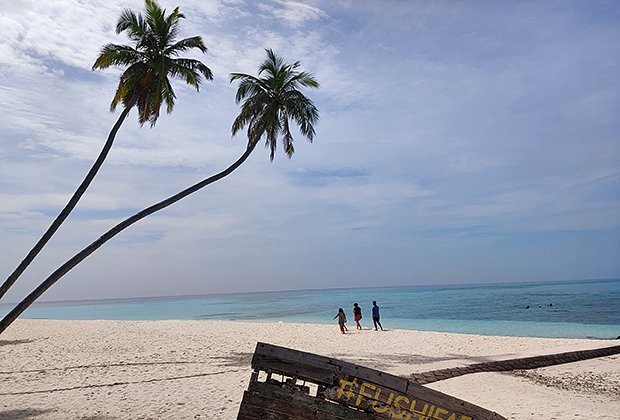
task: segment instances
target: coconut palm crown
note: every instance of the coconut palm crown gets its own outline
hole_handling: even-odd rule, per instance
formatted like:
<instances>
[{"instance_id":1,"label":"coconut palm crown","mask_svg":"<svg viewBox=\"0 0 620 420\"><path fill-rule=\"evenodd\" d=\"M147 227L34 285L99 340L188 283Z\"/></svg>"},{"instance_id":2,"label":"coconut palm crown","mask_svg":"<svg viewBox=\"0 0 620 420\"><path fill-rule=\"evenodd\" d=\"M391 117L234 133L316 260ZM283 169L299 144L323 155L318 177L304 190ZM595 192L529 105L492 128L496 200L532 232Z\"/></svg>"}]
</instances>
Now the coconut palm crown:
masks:
<instances>
[{"instance_id":1,"label":"coconut palm crown","mask_svg":"<svg viewBox=\"0 0 620 420\"><path fill-rule=\"evenodd\" d=\"M290 129L289 120L296 122L302 135L312 142L315 134L314 125L319 119L318 111L311 100L304 95L299 89L303 87L318 88L319 84L312 74L298 70L301 65L299 61L292 64L287 63L270 49L266 49L267 57L259 68L258 77L242 73L230 73L230 82L240 80L236 96L236 103L243 102L239 114L233 123L232 130L233 136L240 130L247 126L247 134L249 145L259 141L261 137L265 134L266 146L270 148L270 159L273 160L276 148L277 140L281 135L284 150L290 159L294 152L292 133Z\"/></svg>"},{"instance_id":2,"label":"coconut palm crown","mask_svg":"<svg viewBox=\"0 0 620 420\"><path fill-rule=\"evenodd\" d=\"M176 97L168 76L182 79L188 84L198 90L203 77L209 81L213 78L211 70L198 60L178 57L178 55L189 50L197 49L204 53L208 51L199 35L177 41L179 21L185 17L177 7L166 17L166 10L161 8L155 0L146 0L145 16L126 8L120 16L116 26L116 33L125 33L135 46L108 44L103 47L92 68L103 69L112 66L128 66L121 75L118 86L110 107L113 112L121 101L126 108L137 104L139 115L139 121L141 125L148 121L153 126L158 119L161 106L164 101L169 114L173 109Z\"/></svg>"}]
</instances>

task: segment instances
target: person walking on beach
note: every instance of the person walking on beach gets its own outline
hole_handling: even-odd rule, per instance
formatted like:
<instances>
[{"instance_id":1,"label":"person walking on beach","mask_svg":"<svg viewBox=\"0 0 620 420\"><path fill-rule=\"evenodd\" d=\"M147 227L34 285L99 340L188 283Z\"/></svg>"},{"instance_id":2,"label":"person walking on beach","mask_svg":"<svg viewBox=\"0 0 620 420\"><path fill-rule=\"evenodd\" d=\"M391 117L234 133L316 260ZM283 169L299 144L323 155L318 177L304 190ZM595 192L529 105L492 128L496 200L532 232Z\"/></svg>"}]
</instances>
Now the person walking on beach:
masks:
<instances>
[{"instance_id":1,"label":"person walking on beach","mask_svg":"<svg viewBox=\"0 0 620 420\"><path fill-rule=\"evenodd\" d=\"M354 303L353 311L354 315L354 319L356 323L356 327L357 329L362 330L362 325L361 327L360 321L362 318L362 314L361 307L359 307L358 303Z\"/></svg>"},{"instance_id":2,"label":"person walking on beach","mask_svg":"<svg viewBox=\"0 0 620 420\"><path fill-rule=\"evenodd\" d=\"M346 321L346 316L343 309L339 308L338 312L334 318L333 319L339 318L338 319L338 323L342 334L345 334L345 331L349 331L345 325Z\"/></svg>"},{"instance_id":3,"label":"person walking on beach","mask_svg":"<svg viewBox=\"0 0 620 420\"><path fill-rule=\"evenodd\" d=\"M380 315L379 308L377 305L376 301L373 301L372 313L372 317L375 329L376 332L377 330L377 324L381 329L383 332L383 328L380 322Z\"/></svg>"}]
</instances>

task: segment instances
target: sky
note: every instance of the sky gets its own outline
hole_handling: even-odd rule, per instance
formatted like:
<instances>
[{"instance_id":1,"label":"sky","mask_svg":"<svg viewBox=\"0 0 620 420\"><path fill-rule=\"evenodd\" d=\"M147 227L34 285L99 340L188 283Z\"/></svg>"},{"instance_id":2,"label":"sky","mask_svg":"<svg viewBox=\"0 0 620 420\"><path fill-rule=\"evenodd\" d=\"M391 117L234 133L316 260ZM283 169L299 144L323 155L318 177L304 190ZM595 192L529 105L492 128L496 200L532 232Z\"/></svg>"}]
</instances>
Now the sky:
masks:
<instances>
[{"instance_id":1,"label":"sky","mask_svg":"<svg viewBox=\"0 0 620 420\"><path fill-rule=\"evenodd\" d=\"M178 5L186 17L181 23L179 37L202 36L209 51L187 53L212 68L215 80L203 83L199 92L175 79L177 102L172 114L163 113L153 128L139 125L135 109L121 127L110 155L77 208L4 299L17 302L60 265L122 219L226 168L243 153L247 140L241 133L232 138L230 128L239 108L234 99L237 86L228 82L229 72L256 73L268 47L316 76L321 88L304 91L321 112L313 144L295 132L295 154L289 160L280 146L272 163L261 144L233 174L127 229L77 266L41 297L42 301L347 287L519 282L620 277L620 3L616 1L501 1L159 0L168 12ZM108 43L131 44L113 31L122 9L144 10L144 2L136 0L13 0L0 7L0 281L10 274L59 212L93 163L120 111L108 111L122 69L90 70L102 46Z\"/></svg>"}]
</instances>

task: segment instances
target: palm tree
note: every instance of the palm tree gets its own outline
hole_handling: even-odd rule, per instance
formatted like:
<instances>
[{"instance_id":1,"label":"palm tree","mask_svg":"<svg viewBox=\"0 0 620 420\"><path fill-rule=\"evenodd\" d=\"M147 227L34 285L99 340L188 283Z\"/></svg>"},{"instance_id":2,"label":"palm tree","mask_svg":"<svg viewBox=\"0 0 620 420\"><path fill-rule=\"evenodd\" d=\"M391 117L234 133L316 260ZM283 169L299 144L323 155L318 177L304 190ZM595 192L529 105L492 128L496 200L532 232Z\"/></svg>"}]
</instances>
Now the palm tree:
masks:
<instances>
[{"instance_id":1,"label":"palm tree","mask_svg":"<svg viewBox=\"0 0 620 420\"><path fill-rule=\"evenodd\" d=\"M146 0L146 14L143 16L127 9L122 12L116 27L117 34L124 32L136 46L132 46L109 44L104 46L92 69L106 69L111 66L128 66L122 74L116 92L111 104L111 111L115 110L118 104L122 102L124 109L110 132L106 142L98 157L82 182L61 212L19 265L0 287L0 299L7 292L47 243L69 215L89 186L105 160L113 144L117 133L133 106L137 105L139 113L138 120L141 125L148 121L152 127L157 120L162 103L165 102L168 114L174 109L175 95L168 76L180 78L198 90L203 77L208 80L212 79L211 70L197 59L177 58L179 54L195 48L204 53L207 51L200 36L197 36L176 41L179 22L184 16L177 7L167 17L164 10L153 0Z\"/></svg>"},{"instance_id":2,"label":"palm tree","mask_svg":"<svg viewBox=\"0 0 620 420\"><path fill-rule=\"evenodd\" d=\"M234 121L232 129L233 136L247 125L248 142L245 152L231 165L222 172L205 179L182 191L139 212L119 223L66 262L55 271L0 321L0 335L25 310L49 288L67 273L109 240L136 222L181 200L191 194L229 175L241 165L250 155L264 134L271 151L270 158L272 159L278 137L282 137L286 153L291 157L293 153L293 138L289 128L289 119L294 120L298 124L300 132L311 142L315 134L314 125L318 120L318 111L311 100L302 94L299 88L304 87L318 88L318 84L312 74L297 71L301 63L287 64L271 50L267 50L268 59L261 65L258 78L240 73L231 73L231 81L241 80L236 97L237 103L243 101L240 114Z\"/></svg>"},{"instance_id":3,"label":"palm tree","mask_svg":"<svg viewBox=\"0 0 620 420\"><path fill-rule=\"evenodd\" d=\"M315 134L314 125L318 119L318 112L312 101L303 95L300 91L300 87L318 88L318 83L312 74L296 70L301 66L299 61L290 65L286 63L270 49L266 49L267 58L259 68L259 78L241 73L231 73L230 81L240 80L236 96L236 103L243 102L240 114L234 121L232 129L233 135L248 125L247 136L250 143L257 141L265 133L266 144L270 149L270 159L273 160L278 138L281 134L284 150L290 158L294 152L293 139L289 125L289 120L294 120L302 133L311 143Z\"/></svg>"}]
</instances>

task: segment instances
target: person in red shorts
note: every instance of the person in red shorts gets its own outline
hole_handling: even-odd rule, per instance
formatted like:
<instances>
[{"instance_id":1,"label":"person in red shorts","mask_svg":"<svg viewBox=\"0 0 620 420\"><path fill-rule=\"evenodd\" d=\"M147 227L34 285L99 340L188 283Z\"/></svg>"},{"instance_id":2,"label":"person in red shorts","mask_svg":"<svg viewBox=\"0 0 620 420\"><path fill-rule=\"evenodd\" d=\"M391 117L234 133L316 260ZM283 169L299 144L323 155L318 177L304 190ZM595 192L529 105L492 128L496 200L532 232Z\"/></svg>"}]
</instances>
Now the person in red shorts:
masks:
<instances>
[{"instance_id":1,"label":"person in red shorts","mask_svg":"<svg viewBox=\"0 0 620 420\"><path fill-rule=\"evenodd\" d=\"M359 307L358 303L354 303L353 311L354 315L354 319L356 323L356 327L357 329L362 330L362 326L361 326L360 322L362 318L362 312L360 307Z\"/></svg>"}]
</instances>

